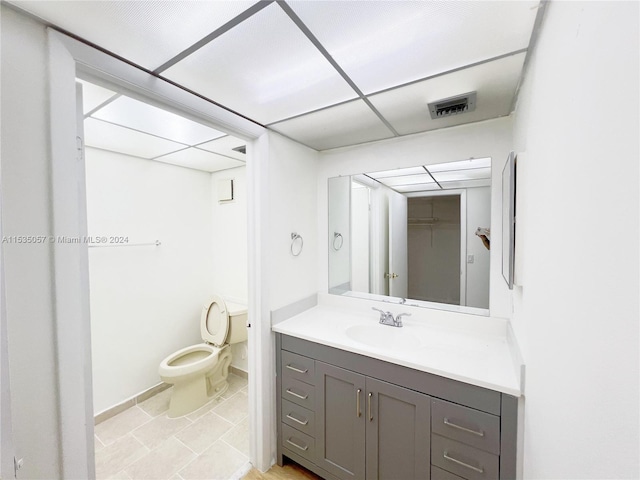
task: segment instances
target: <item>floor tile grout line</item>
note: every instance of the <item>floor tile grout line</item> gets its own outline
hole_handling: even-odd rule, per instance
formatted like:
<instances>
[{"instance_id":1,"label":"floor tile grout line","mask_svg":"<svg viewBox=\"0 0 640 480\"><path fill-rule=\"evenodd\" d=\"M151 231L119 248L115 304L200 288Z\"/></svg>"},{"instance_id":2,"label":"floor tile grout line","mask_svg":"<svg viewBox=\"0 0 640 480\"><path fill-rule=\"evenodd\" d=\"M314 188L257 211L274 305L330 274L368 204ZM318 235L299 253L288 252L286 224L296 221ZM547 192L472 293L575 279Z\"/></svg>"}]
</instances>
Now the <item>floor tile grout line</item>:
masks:
<instances>
[{"instance_id":1,"label":"floor tile grout line","mask_svg":"<svg viewBox=\"0 0 640 480\"><path fill-rule=\"evenodd\" d=\"M250 456L245 453L241 451L237 448L231 444L221 438L220 437L220 441L224 443L231 448L242 455L247 458L247 461L250 461L249 457Z\"/></svg>"},{"instance_id":2,"label":"floor tile grout line","mask_svg":"<svg viewBox=\"0 0 640 480\"><path fill-rule=\"evenodd\" d=\"M192 449L191 447L174 435L173 438L174 438L180 443L186 447L186 448L196 455L196 458L200 456L201 454Z\"/></svg>"}]
</instances>

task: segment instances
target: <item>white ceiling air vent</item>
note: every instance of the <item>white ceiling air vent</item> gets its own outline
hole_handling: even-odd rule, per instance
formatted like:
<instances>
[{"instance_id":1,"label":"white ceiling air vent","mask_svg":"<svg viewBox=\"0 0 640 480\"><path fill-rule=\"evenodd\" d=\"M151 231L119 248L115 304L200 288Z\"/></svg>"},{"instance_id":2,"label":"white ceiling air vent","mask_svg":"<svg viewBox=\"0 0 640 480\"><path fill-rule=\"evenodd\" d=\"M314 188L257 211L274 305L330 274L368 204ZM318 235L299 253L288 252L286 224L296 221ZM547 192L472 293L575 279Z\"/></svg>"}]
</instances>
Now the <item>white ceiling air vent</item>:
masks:
<instances>
[{"instance_id":1,"label":"white ceiling air vent","mask_svg":"<svg viewBox=\"0 0 640 480\"><path fill-rule=\"evenodd\" d=\"M476 92L473 92L456 96L432 102L428 104L430 113L432 119L437 119L473 111L476 105Z\"/></svg>"}]
</instances>

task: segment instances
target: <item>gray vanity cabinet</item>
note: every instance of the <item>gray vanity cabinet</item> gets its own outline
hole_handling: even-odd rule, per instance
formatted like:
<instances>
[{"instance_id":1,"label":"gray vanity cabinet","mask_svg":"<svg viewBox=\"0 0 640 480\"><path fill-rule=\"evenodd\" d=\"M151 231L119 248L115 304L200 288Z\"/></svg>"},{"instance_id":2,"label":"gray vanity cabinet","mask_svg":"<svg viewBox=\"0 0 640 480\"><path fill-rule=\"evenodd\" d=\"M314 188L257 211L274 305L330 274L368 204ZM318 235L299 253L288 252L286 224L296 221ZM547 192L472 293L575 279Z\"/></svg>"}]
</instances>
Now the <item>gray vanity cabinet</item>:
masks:
<instances>
[{"instance_id":1,"label":"gray vanity cabinet","mask_svg":"<svg viewBox=\"0 0 640 480\"><path fill-rule=\"evenodd\" d=\"M424 453L430 451L430 397L420 393L382 381L366 377L366 478L370 480L394 480L398 479L417 480L429 479L430 467L429 456Z\"/></svg>"},{"instance_id":2,"label":"gray vanity cabinet","mask_svg":"<svg viewBox=\"0 0 640 480\"><path fill-rule=\"evenodd\" d=\"M316 362L315 368L316 374L316 464L344 480L365 480L365 415L363 411L365 392L365 376L321 362Z\"/></svg>"},{"instance_id":3,"label":"gray vanity cabinet","mask_svg":"<svg viewBox=\"0 0 640 480\"><path fill-rule=\"evenodd\" d=\"M327 480L510 480L516 477L517 398L513 396L282 334L276 334L278 425L278 462L281 466L285 456L313 471Z\"/></svg>"},{"instance_id":4,"label":"gray vanity cabinet","mask_svg":"<svg viewBox=\"0 0 640 480\"><path fill-rule=\"evenodd\" d=\"M424 453L429 451L430 397L401 387L321 362L316 362L316 464L344 480L394 480L400 478L404 480L421 480L429 477L430 466L428 456Z\"/></svg>"}]
</instances>

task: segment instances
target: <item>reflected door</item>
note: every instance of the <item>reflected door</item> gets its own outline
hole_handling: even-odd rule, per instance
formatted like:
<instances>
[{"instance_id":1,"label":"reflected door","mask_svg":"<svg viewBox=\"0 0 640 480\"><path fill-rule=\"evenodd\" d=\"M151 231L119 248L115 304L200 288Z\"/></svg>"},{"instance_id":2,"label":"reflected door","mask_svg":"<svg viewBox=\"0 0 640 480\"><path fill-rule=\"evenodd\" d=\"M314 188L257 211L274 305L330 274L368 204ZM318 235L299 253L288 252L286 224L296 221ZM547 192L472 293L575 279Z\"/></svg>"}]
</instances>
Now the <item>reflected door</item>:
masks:
<instances>
[{"instance_id":1,"label":"reflected door","mask_svg":"<svg viewBox=\"0 0 640 480\"><path fill-rule=\"evenodd\" d=\"M388 280L390 296L404 298L408 298L408 266L407 243L408 232L407 231L407 198L399 193L392 192L389 197L389 269L385 275Z\"/></svg>"}]
</instances>

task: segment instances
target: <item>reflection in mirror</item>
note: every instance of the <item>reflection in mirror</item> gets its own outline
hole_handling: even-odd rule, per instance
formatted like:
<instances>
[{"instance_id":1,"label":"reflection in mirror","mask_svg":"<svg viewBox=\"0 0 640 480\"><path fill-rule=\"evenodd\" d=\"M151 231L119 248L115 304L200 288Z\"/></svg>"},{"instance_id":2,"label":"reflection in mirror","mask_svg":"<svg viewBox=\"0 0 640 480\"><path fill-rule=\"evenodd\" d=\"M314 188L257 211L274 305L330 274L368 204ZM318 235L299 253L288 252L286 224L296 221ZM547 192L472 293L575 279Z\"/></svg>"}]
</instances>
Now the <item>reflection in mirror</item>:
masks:
<instances>
[{"instance_id":1,"label":"reflection in mirror","mask_svg":"<svg viewBox=\"0 0 640 480\"><path fill-rule=\"evenodd\" d=\"M329 291L334 294L356 296L429 307L487 315L489 306L489 269L491 186L491 158L475 159L331 178L328 183L329 217Z\"/></svg>"}]
</instances>

